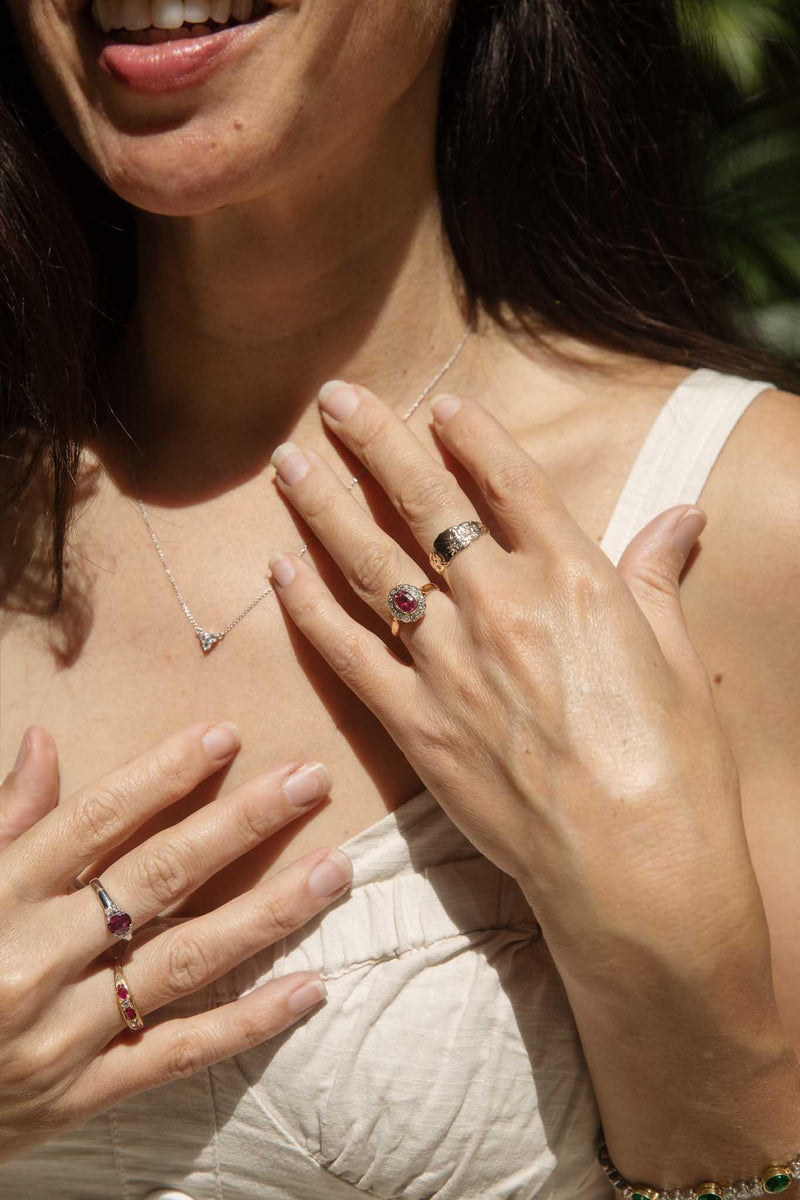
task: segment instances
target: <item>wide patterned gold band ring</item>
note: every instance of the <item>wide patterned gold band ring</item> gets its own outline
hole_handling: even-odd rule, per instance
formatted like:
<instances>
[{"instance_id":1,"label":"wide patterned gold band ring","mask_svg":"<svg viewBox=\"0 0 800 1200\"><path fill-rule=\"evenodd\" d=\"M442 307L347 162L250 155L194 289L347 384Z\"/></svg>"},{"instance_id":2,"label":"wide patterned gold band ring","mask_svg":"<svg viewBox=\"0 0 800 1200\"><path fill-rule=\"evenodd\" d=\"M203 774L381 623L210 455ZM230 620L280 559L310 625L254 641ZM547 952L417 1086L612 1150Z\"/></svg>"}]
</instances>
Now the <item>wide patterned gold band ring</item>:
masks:
<instances>
[{"instance_id":1,"label":"wide patterned gold band ring","mask_svg":"<svg viewBox=\"0 0 800 1200\"><path fill-rule=\"evenodd\" d=\"M483 534L489 533L487 526L479 520L469 520L447 528L436 537L429 558L430 564L438 573L442 573L455 556Z\"/></svg>"}]
</instances>

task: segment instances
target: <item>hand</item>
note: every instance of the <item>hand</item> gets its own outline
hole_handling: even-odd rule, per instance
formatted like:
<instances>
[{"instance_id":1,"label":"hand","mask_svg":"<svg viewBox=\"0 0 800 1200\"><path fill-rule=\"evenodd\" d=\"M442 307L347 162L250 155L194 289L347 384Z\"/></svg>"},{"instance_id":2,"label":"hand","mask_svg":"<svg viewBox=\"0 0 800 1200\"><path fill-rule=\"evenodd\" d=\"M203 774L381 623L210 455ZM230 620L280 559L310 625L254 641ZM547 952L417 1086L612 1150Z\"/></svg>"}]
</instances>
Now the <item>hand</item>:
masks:
<instances>
[{"instance_id":1,"label":"hand","mask_svg":"<svg viewBox=\"0 0 800 1200\"><path fill-rule=\"evenodd\" d=\"M57 760L54 744L44 729L27 731L27 752L0 788L0 1159L11 1157L70 1126L78 1125L130 1095L187 1075L283 1031L322 999L325 987L314 972L295 973L269 983L238 1000L197 1016L163 1021L135 1035L127 1030L116 1005L111 958L103 952L119 945L106 927L100 902L91 888L70 886L89 865L105 860L102 881L112 898L132 915L135 931L192 892L211 875L314 806L328 791L329 778L322 764L293 764L254 778L111 862L113 851L166 806L181 799L233 758L240 743L235 728L225 725L193 725L57 806ZM240 962L301 926L343 894L352 879L352 867L342 851L317 850L215 911L133 941L124 963L125 975L142 1016L215 980Z\"/></svg>"},{"instance_id":2,"label":"hand","mask_svg":"<svg viewBox=\"0 0 800 1200\"><path fill-rule=\"evenodd\" d=\"M381 721L443 808L480 851L521 882L550 940L588 930L587 921L608 926L647 919L658 944L686 936L674 909L677 898L702 920L704 900L712 903L708 937L717 937L725 903L739 915L762 911L743 827L736 769L719 724L705 671L689 641L679 602L678 578L706 516L684 505L661 515L632 542L618 570L579 528L537 464L480 405L460 398L439 397L436 432L447 451L477 483L496 534L481 537L455 557L445 574L450 591L428 594L426 616L399 629L411 661L388 652L384 642L337 602L306 557L283 555L270 564L281 600L298 627ZM365 388L330 385L321 401L325 423L372 473L426 553L443 528L479 516L453 474L431 456L405 424ZM319 456L286 443L276 451L277 484L333 557L356 594L390 625L387 594L396 583L422 585L433 574L383 531Z\"/></svg>"}]
</instances>

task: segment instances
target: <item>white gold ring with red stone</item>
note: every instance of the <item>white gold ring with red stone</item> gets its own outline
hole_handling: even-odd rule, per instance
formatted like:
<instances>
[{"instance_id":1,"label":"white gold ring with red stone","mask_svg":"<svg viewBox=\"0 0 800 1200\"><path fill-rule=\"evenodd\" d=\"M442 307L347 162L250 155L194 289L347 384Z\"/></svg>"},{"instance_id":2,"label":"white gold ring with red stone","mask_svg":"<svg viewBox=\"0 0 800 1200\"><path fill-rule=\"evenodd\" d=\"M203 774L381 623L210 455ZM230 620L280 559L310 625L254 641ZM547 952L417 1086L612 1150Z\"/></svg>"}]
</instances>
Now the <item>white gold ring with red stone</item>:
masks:
<instances>
[{"instance_id":1,"label":"white gold ring with red stone","mask_svg":"<svg viewBox=\"0 0 800 1200\"><path fill-rule=\"evenodd\" d=\"M133 924L131 916L111 899L99 879L95 878L88 882L97 895L101 903L107 928L118 940L130 940L132 936L132 930Z\"/></svg>"},{"instance_id":2,"label":"white gold ring with red stone","mask_svg":"<svg viewBox=\"0 0 800 1200\"><path fill-rule=\"evenodd\" d=\"M400 623L414 623L418 621L424 616L426 609L426 595L433 590L439 590L436 584L429 582L420 588L409 584L399 584L392 588L388 596L387 602L389 610L392 615L392 634L396 636L399 631Z\"/></svg>"}]
</instances>

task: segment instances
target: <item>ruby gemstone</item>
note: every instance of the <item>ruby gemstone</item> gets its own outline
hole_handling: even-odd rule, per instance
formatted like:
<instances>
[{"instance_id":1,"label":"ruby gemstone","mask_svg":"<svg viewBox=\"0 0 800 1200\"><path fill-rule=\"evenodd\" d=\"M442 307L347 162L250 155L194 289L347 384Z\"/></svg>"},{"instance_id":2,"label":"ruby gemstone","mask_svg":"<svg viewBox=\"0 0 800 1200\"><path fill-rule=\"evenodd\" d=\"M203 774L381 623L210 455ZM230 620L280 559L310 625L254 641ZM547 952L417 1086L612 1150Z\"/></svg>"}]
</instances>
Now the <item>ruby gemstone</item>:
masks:
<instances>
[{"instance_id":1,"label":"ruby gemstone","mask_svg":"<svg viewBox=\"0 0 800 1200\"><path fill-rule=\"evenodd\" d=\"M125 1016L130 1020L137 1020L137 1015L134 1009L130 1007L126 1007L123 1011Z\"/></svg>"},{"instance_id":2,"label":"ruby gemstone","mask_svg":"<svg viewBox=\"0 0 800 1200\"><path fill-rule=\"evenodd\" d=\"M124 986L121 985L117 987L116 992L117 996L122 1000L126 1000L129 994L127 990Z\"/></svg>"},{"instance_id":3,"label":"ruby gemstone","mask_svg":"<svg viewBox=\"0 0 800 1200\"><path fill-rule=\"evenodd\" d=\"M132 923L132 919L129 914L122 912L123 913L114 914L109 917L107 923L109 930L114 934L126 933L131 927Z\"/></svg>"},{"instance_id":4,"label":"ruby gemstone","mask_svg":"<svg viewBox=\"0 0 800 1200\"><path fill-rule=\"evenodd\" d=\"M416 612L419 606L419 601L410 592L400 590L394 595L394 605L401 611L408 614Z\"/></svg>"}]
</instances>

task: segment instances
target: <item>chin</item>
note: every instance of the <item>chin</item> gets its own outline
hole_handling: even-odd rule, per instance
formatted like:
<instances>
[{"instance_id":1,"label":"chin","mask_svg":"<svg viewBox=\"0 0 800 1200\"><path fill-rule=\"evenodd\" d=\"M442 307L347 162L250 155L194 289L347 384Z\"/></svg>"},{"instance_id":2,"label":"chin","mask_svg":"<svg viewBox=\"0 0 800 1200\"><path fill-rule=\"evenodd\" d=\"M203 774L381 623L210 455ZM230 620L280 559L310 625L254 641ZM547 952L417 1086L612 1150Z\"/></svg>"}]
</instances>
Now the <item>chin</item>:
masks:
<instances>
[{"instance_id":1,"label":"chin","mask_svg":"<svg viewBox=\"0 0 800 1200\"><path fill-rule=\"evenodd\" d=\"M228 121L215 125L203 121L203 128L184 128L136 136L114 135L108 145L94 155L92 165L110 189L126 202L144 211L165 216L195 216L266 194L276 182L278 153L276 143L262 140L256 145L248 144L243 132Z\"/></svg>"}]
</instances>

